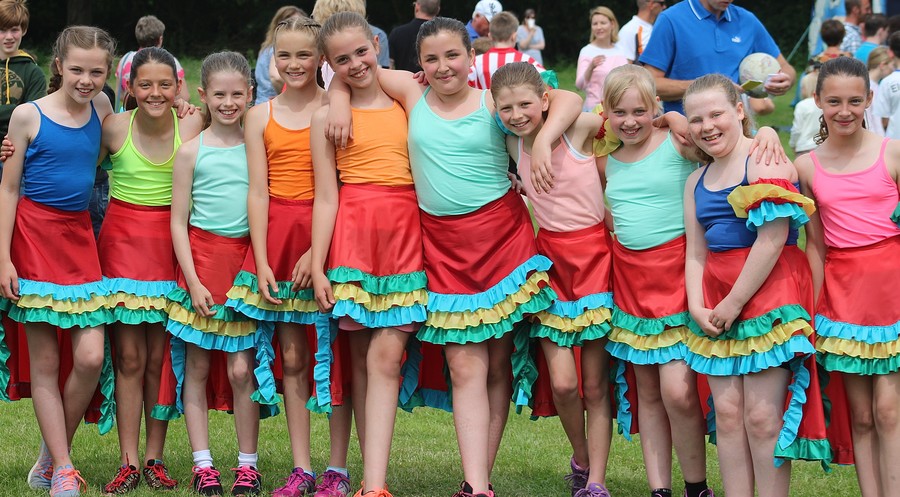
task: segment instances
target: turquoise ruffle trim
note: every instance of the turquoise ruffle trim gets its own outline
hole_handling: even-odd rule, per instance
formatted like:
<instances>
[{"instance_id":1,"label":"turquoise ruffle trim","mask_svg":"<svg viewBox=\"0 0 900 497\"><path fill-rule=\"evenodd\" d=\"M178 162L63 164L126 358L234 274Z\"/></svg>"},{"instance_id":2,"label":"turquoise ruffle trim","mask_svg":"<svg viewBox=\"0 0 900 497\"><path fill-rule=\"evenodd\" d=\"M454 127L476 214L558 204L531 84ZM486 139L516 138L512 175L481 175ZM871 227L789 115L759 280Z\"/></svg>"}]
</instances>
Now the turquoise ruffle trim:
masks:
<instances>
[{"instance_id":1,"label":"turquoise ruffle trim","mask_svg":"<svg viewBox=\"0 0 900 497\"><path fill-rule=\"evenodd\" d=\"M315 323L317 339L317 348L314 358L316 363L313 369L313 376L315 392L315 396L311 396L306 405L311 412L327 414L332 413L331 378L331 367L333 363L333 343L337 339L338 331L337 320L333 319L327 314L317 313Z\"/></svg>"},{"instance_id":2,"label":"turquoise ruffle trim","mask_svg":"<svg viewBox=\"0 0 900 497\"><path fill-rule=\"evenodd\" d=\"M818 363L826 370L832 372L840 372L861 375L885 375L897 372L900 368L900 355L887 358L864 359L862 358L836 354L828 354L820 352L817 357Z\"/></svg>"},{"instance_id":3,"label":"turquoise ruffle trim","mask_svg":"<svg viewBox=\"0 0 900 497\"><path fill-rule=\"evenodd\" d=\"M115 390L115 374L112 359L110 336L106 333L104 341L104 355L99 382L99 389L103 398L100 405L100 415L97 422L99 434L103 435L110 432L115 422L116 411Z\"/></svg>"},{"instance_id":4,"label":"turquoise ruffle trim","mask_svg":"<svg viewBox=\"0 0 900 497\"><path fill-rule=\"evenodd\" d=\"M824 338L835 338L871 344L895 342L900 339L900 322L885 326L869 326L833 321L823 315L817 314L815 318L815 327L817 335Z\"/></svg>"},{"instance_id":5,"label":"turquoise ruffle trim","mask_svg":"<svg viewBox=\"0 0 900 497\"><path fill-rule=\"evenodd\" d=\"M658 318L644 318L632 315L624 311L615 304L612 309L612 316L611 321L613 326L624 329L641 336L654 336L660 334L668 328L674 328L682 326L688 326L692 321L688 311Z\"/></svg>"},{"instance_id":6,"label":"turquoise ruffle trim","mask_svg":"<svg viewBox=\"0 0 900 497\"><path fill-rule=\"evenodd\" d=\"M106 296L110 294L105 280L96 281L77 285L62 285L19 278L20 295L27 295L50 296L53 300L64 301L90 300L97 296Z\"/></svg>"},{"instance_id":7,"label":"turquoise ruffle trim","mask_svg":"<svg viewBox=\"0 0 900 497\"><path fill-rule=\"evenodd\" d=\"M112 322L112 314L109 309L102 307L94 311L77 314L72 314L54 311L48 308L23 308L8 300L0 299L0 312L6 312L10 319L23 324L35 322L46 323L63 329L78 328L87 328L101 326Z\"/></svg>"},{"instance_id":8,"label":"turquoise ruffle trim","mask_svg":"<svg viewBox=\"0 0 900 497\"><path fill-rule=\"evenodd\" d=\"M815 350L807 337L803 335L795 335L785 342L775 346L766 352L756 353L749 356L723 357L706 357L692 353L688 350L685 359L688 365L695 371L699 373L714 376L722 376L743 375L758 372L769 368L776 367L795 359L797 354L808 355L814 354Z\"/></svg>"},{"instance_id":9,"label":"turquoise ruffle trim","mask_svg":"<svg viewBox=\"0 0 900 497\"><path fill-rule=\"evenodd\" d=\"M105 278L106 288L110 294L123 293L144 297L164 297L171 291L178 287L176 281L148 281L136 280L125 278Z\"/></svg>"},{"instance_id":10,"label":"turquoise ruffle trim","mask_svg":"<svg viewBox=\"0 0 900 497\"><path fill-rule=\"evenodd\" d=\"M355 283L368 293L379 295L386 295L392 293L406 293L426 288L427 279L424 271L417 271L409 273L381 276L373 275L355 268L340 266L327 271L328 279L334 283Z\"/></svg>"},{"instance_id":11,"label":"turquoise ruffle trim","mask_svg":"<svg viewBox=\"0 0 900 497\"><path fill-rule=\"evenodd\" d=\"M452 412L452 403L450 393L441 391L429 389L419 389L415 393L407 403L398 406L402 409L408 412L412 412L416 407L429 407L443 410L448 412Z\"/></svg>"},{"instance_id":12,"label":"turquoise ruffle trim","mask_svg":"<svg viewBox=\"0 0 900 497\"><path fill-rule=\"evenodd\" d=\"M691 320L689 326L691 332L698 336L711 340L742 340L753 337L763 336L769 333L778 323L788 323L800 319L811 323L811 318L805 309L797 304L790 304L776 308L756 317L737 321L730 330L714 338L707 336L696 323Z\"/></svg>"},{"instance_id":13,"label":"turquoise ruffle trim","mask_svg":"<svg viewBox=\"0 0 900 497\"><path fill-rule=\"evenodd\" d=\"M424 323L427 317L425 306L417 303L407 307L393 306L386 310L377 312L366 309L362 304L358 304L352 300L338 300L332 311L333 316L337 318L347 316L361 325L372 329L401 326L416 323Z\"/></svg>"},{"instance_id":14,"label":"turquoise ruffle trim","mask_svg":"<svg viewBox=\"0 0 900 497\"><path fill-rule=\"evenodd\" d=\"M791 446L783 450L776 445L776 460L793 460L816 461L820 462L823 469L826 473L830 473L831 469L830 465L833 460L833 452L829 440L797 439Z\"/></svg>"},{"instance_id":15,"label":"turquoise ruffle trim","mask_svg":"<svg viewBox=\"0 0 900 497\"><path fill-rule=\"evenodd\" d=\"M7 392L11 375L8 364L11 353L6 340L6 335L2 320L0 320L0 400L8 402L11 400Z\"/></svg>"},{"instance_id":16,"label":"turquoise ruffle trim","mask_svg":"<svg viewBox=\"0 0 900 497\"><path fill-rule=\"evenodd\" d=\"M166 330L174 337L207 350L219 350L228 353L232 353L254 348L257 343L259 331L253 333L248 335L236 337L221 335L201 331L179 322L173 320L169 320L166 325Z\"/></svg>"},{"instance_id":17,"label":"turquoise ruffle trim","mask_svg":"<svg viewBox=\"0 0 900 497\"><path fill-rule=\"evenodd\" d=\"M398 398L398 406L405 411L411 412L418 407L430 407L452 412L452 401L450 393L431 389L421 389L418 385L423 356L421 350L422 342L413 336L407 342L405 359L401 367L400 374L402 378ZM446 382L449 388L450 382L449 377Z\"/></svg>"},{"instance_id":18,"label":"turquoise ruffle trim","mask_svg":"<svg viewBox=\"0 0 900 497\"><path fill-rule=\"evenodd\" d=\"M783 425L776 444L775 464L778 468L785 460L778 456L779 452L788 454L790 446L797 441L800 424L803 416L802 408L807 402L807 390L810 384L810 372L806 367L803 358L798 358L789 363L790 368L793 373L792 381L788 387L788 391L791 396L788 406L783 414Z\"/></svg>"},{"instance_id":19,"label":"turquoise ruffle trim","mask_svg":"<svg viewBox=\"0 0 900 497\"><path fill-rule=\"evenodd\" d=\"M900 226L900 204L898 204L898 205L893 212L890 218L892 222L894 222L899 228Z\"/></svg>"},{"instance_id":20,"label":"turquoise ruffle trim","mask_svg":"<svg viewBox=\"0 0 900 497\"><path fill-rule=\"evenodd\" d=\"M290 323L306 325L313 324L315 321L317 312L277 311L262 309L246 303L242 300L238 299L228 299L224 305L247 317L261 322L278 323Z\"/></svg>"},{"instance_id":21,"label":"turquoise ruffle trim","mask_svg":"<svg viewBox=\"0 0 900 497\"><path fill-rule=\"evenodd\" d=\"M552 314L563 317L573 319L577 318L589 310L602 308L613 309L613 297L611 291L606 293L592 294L581 298L575 301L568 301L556 300L546 311Z\"/></svg>"},{"instance_id":22,"label":"turquoise ruffle trim","mask_svg":"<svg viewBox=\"0 0 900 497\"><path fill-rule=\"evenodd\" d=\"M251 395L251 399L263 408L268 408L270 416L278 413L278 405L281 399L277 392L276 382L272 369L275 359L275 352L272 343L274 335L274 326L269 326L261 326L256 334L257 338L256 353L256 366L253 371L258 388Z\"/></svg>"},{"instance_id":23,"label":"turquoise ruffle trim","mask_svg":"<svg viewBox=\"0 0 900 497\"><path fill-rule=\"evenodd\" d=\"M626 370L626 363L620 360L616 362L616 366L615 370L611 372L613 376L614 386L614 392L616 403L616 408L617 431L628 441L632 441L631 433L633 422L633 415L630 402L627 398L628 386L625 374Z\"/></svg>"},{"instance_id":24,"label":"turquoise ruffle trim","mask_svg":"<svg viewBox=\"0 0 900 497\"><path fill-rule=\"evenodd\" d=\"M541 324L536 322L532 324L530 335L533 338L546 338L561 347L570 348L574 346L581 346L586 342L592 341L606 337L609 333L611 328L608 322L601 323L588 326L579 332L563 332L555 328Z\"/></svg>"},{"instance_id":25,"label":"turquoise ruffle trim","mask_svg":"<svg viewBox=\"0 0 900 497\"><path fill-rule=\"evenodd\" d=\"M532 324L526 320L517 324L513 331L513 340L514 350L511 356L512 374L513 378L512 391L517 413L521 413L521 407L527 405L533 409L533 388L537 382L539 373L535 359L531 352L532 345L538 345L530 338ZM537 419L533 415L531 419Z\"/></svg>"},{"instance_id":26,"label":"turquoise ruffle trim","mask_svg":"<svg viewBox=\"0 0 900 497\"><path fill-rule=\"evenodd\" d=\"M528 301L519 305L508 317L496 323L484 323L463 329L444 329L425 325L421 327L417 335L419 339L425 342L441 345L452 343L464 344L469 343L479 343L494 338L499 338L512 330L516 323L521 322L525 314L532 314L548 308L556 296L555 292L548 286L543 288Z\"/></svg>"},{"instance_id":27,"label":"turquoise ruffle trim","mask_svg":"<svg viewBox=\"0 0 900 497\"><path fill-rule=\"evenodd\" d=\"M514 294L527 280L530 273L534 271L546 271L553 265L549 259L541 255L535 255L523 263L495 285L483 292L474 294L444 294L428 291L428 310L432 312L469 312L481 309L490 309L506 299L510 295Z\"/></svg>"},{"instance_id":28,"label":"turquoise ruffle trim","mask_svg":"<svg viewBox=\"0 0 900 497\"><path fill-rule=\"evenodd\" d=\"M277 281L278 289L273 297L280 299L297 299L311 301L315 301L314 290L311 288L307 288L296 291L292 291L293 281ZM259 294L258 279L254 274L241 270L235 278L233 286L247 286L254 294Z\"/></svg>"},{"instance_id":29,"label":"turquoise ruffle trim","mask_svg":"<svg viewBox=\"0 0 900 497\"><path fill-rule=\"evenodd\" d=\"M606 349L611 356L619 360L639 365L653 365L666 364L675 360L684 360L688 352L686 345L680 342L667 347L649 350L642 350L636 349L626 344L609 340L606 345Z\"/></svg>"},{"instance_id":30,"label":"turquoise ruffle trim","mask_svg":"<svg viewBox=\"0 0 900 497\"><path fill-rule=\"evenodd\" d=\"M748 217L746 223L747 229L755 232L757 228L768 222L781 218L786 218L790 220L790 227L796 229L809 222L809 218L799 205L792 203L783 203L779 204L771 201L762 201L759 206L748 211Z\"/></svg>"}]
</instances>

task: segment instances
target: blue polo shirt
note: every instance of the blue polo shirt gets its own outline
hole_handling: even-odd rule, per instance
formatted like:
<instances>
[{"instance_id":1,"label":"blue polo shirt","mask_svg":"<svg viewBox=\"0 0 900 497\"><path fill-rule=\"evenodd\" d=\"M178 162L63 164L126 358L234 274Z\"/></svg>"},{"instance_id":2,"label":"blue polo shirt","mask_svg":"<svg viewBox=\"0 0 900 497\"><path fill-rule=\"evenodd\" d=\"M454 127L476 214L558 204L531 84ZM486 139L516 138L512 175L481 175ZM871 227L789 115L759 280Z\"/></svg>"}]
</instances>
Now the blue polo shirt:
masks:
<instances>
[{"instance_id":1,"label":"blue polo shirt","mask_svg":"<svg viewBox=\"0 0 900 497\"><path fill-rule=\"evenodd\" d=\"M738 83L739 77L739 64L744 57L752 53L763 52L777 58L781 52L775 42L755 15L741 7L730 5L719 19L703 7L699 0L683 0L663 11L654 24L653 35L639 60L643 64L662 70L667 78L678 80L692 80L709 73L722 73ZM680 100L676 102L664 102L665 111L683 112Z\"/></svg>"}]
</instances>

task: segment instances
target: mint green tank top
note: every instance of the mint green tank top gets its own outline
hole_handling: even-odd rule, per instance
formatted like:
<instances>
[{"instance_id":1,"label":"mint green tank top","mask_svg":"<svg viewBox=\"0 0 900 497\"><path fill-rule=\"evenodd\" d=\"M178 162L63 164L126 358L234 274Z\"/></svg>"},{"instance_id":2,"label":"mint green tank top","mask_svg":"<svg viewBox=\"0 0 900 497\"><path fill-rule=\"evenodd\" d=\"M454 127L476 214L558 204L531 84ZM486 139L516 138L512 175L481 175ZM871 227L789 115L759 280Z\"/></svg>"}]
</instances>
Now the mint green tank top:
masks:
<instances>
[{"instance_id":1,"label":"mint green tank top","mask_svg":"<svg viewBox=\"0 0 900 497\"><path fill-rule=\"evenodd\" d=\"M606 169L607 184L606 195L613 217L616 237L620 244L631 250L642 250L659 246L684 234L683 198L687 178L698 165L682 157L677 151L670 134L659 147L642 159L632 163L621 162L609 154Z\"/></svg>"},{"instance_id":2,"label":"mint green tank top","mask_svg":"<svg viewBox=\"0 0 900 497\"><path fill-rule=\"evenodd\" d=\"M203 132L199 136L200 144L194 168L192 191L192 204L189 223L193 226L220 236L237 238L249 235L247 203L249 180L245 144L223 148L204 146L203 141Z\"/></svg>"},{"instance_id":3,"label":"mint green tank top","mask_svg":"<svg viewBox=\"0 0 900 497\"><path fill-rule=\"evenodd\" d=\"M426 100L428 88L409 114L408 148L413 179L420 208L427 213L438 216L460 215L470 213L503 196L512 185L507 175L508 161L504 134L485 105L483 91L480 108L468 115L454 120L444 119L433 112Z\"/></svg>"},{"instance_id":4,"label":"mint green tank top","mask_svg":"<svg viewBox=\"0 0 900 497\"><path fill-rule=\"evenodd\" d=\"M110 156L112 174L110 182L110 193L112 197L132 204L147 206L166 206L171 204L172 180L172 169L175 155L182 142L180 136L178 118L173 109L172 116L174 123L174 135L173 152L167 160L161 163L154 163L142 155L135 147L133 141L133 125L137 110L133 110L131 114L128 133L122 147L114 154Z\"/></svg>"}]
</instances>

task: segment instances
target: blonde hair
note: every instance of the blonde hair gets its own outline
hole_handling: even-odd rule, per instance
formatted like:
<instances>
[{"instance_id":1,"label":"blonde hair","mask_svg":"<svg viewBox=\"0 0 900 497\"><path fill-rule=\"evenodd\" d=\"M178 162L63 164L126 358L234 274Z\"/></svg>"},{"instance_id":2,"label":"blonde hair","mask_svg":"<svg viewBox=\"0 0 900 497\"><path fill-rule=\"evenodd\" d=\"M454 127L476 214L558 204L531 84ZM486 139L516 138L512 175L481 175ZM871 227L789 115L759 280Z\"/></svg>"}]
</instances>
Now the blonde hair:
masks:
<instances>
[{"instance_id":1,"label":"blonde hair","mask_svg":"<svg viewBox=\"0 0 900 497\"><path fill-rule=\"evenodd\" d=\"M879 46L870 51L867 61L867 68L871 70L875 69L884 63L890 61L892 57L889 48L885 46Z\"/></svg>"},{"instance_id":2,"label":"blonde hair","mask_svg":"<svg viewBox=\"0 0 900 497\"><path fill-rule=\"evenodd\" d=\"M502 66L491 76L491 94L495 101L500 91L508 88L525 87L533 91L539 96L543 94L546 90L546 86L540 74L532 64L527 62L514 62Z\"/></svg>"},{"instance_id":3,"label":"blonde hair","mask_svg":"<svg viewBox=\"0 0 900 497\"><path fill-rule=\"evenodd\" d=\"M135 28L135 36L138 43L139 47L145 47L156 46L160 39L164 34L165 30L165 26L163 22L155 16L149 15L140 18L137 22Z\"/></svg>"},{"instance_id":4,"label":"blonde hair","mask_svg":"<svg viewBox=\"0 0 900 497\"><path fill-rule=\"evenodd\" d=\"M721 74L714 73L705 75L693 81L686 90L682 102L683 106L687 101L689 96L707 91L718 91L725 95L727 101L735 108L742 100L740 95L731 79ZM742 127L742 132L745 137L752 137L752 121L746 109L741 123ZM707 163L711 162L715 159L700 148L699 150L701 158Z\"/></svg>"},{"instance_id":5,"label":"blonde hair","mask_svg":"<svg viewBox=\"0 0 900 497\"><path fill-rule=\"evenodd\" d=\"M312 13L312 18L323 25L331 16L339 12L353 12L365 17L366 15L366 5L364 0L316 0Z\"/></svg>"},{"instance_id":6,"label":"blonde hair","mask_svg":"<svg viewBox=\"0 0 900 497\"><path fill-rule=\"evenodd\" d=\"M298 7L289 4L278 9L271 20L268 27L265 38L260 47L260 51L270 46L274 46L275 40L275 32L280 23L292 17L307 17L307 13Z\"/></svg>"},{"instance_id":7,"label":"blonde hair","mask_svg":"<svg viewBox=\"0 0 900 497\"><path fill-rule=\"evenodd\" d=\"M211 54L206 57L201 64L200 77L201 88L205 91L208 87L211 77L215 74L222 72L232 72L240 74L244 79L248 87L251 85L251 70L248 61L242 54L231 51L223 51ZM208 127L211 121L211 114L207 106L206 113L206 119L205 126Z\"/></svg>"},{"instance_id":8,"label":"blonde hair","mask_svg":"<svg viewBox=\"0 0 900 497\"><path fill-rule=\"evenodd\" d=\"M818 75L818 71L814 71L803 75L800 81L800 95L802 99L804 99L812 97L815 91L816 83Z\"/></svg>"},{"instance_id":9,"label":"blonde hair","mask_svg":"<svg viewBox=\"0 0 900 497\"><path fill-rule=\"evenodd\" d=\"M374 47L375 43L375 39L371 29L368 23L364 17L358 13L345 11L346 12L338 12L329 17L324 23L318 35L317 42L318 48L320 53L325 54L328 58L327 45L328 39L335 35L348 29L356 28L362 31L362 32Z\"/></svg>"},{"instance_id":10,"label":"blonde hair","mask_svg":"<svg viewBox=\"0 0 900 497\"><path fill-rule=\"evenodd\" d=\"M479 37L471 42L476 55L484 54L492 48L494 44L493 40L489 37Z\"/></svg>"},{"instance_id":11,"label":"blonde hair","mask_svg":"<svg viewBox=\"0 0 900 497\"><path fill-rule=\"evenodd\" d=\"M608 74L605 80L603 90L603 105L604 109L610 110L618 106L625 92L630 89L635 89L649 109L654 109L654 116L660 109L660 105L656 98L656 89L655 82L649 71L640 65L627 64L615 68Z\"/></svg>"},{"instance_id":12,"label":"blonde hair","mask_svg":"<svg viewBox=\"0 0 900 497\"><path fill-rule=\"evenodd\" d=\"M57 60L61 65L66 58L71 47L88 50L98 48L107 51L107 76L111 70L116 48L116 42L107 32L99 28L88 26L69 26L61 32L54 43L50 67L50 73L48 93L52 93L61 87L62 78L57 65Z\"/></svg>"},{"instance_id":13,"label":"blonde hair","mask_svg":"<svg viewBox=\"0 0 900 497\"><path fill-rule=\"evenodd\" d=\"M272 36L272 44L275 45L278 35L285 32L301 32L310 36L315 43L318 39L321 27L319 23L308 17L304 16L291 16L279 22L274 28Z\"/></svg>"},{"instance_id":14,"label":"blonde hair","mask_svg":"<svg viewBox=\"0 0 900 497\"><path fill-rule=\"evenodd\" d=\"M595 15L601 15L609 19L612 26L610 34L610 43L615 44L619 38L618 34L619 30L619 25L616 17L612 10L604 6L599 6L591 9L589 16L589 21L591 21ZM592 30L590 37L590 42L594 42L596 38Z\"/></svg>"}]
</instances>

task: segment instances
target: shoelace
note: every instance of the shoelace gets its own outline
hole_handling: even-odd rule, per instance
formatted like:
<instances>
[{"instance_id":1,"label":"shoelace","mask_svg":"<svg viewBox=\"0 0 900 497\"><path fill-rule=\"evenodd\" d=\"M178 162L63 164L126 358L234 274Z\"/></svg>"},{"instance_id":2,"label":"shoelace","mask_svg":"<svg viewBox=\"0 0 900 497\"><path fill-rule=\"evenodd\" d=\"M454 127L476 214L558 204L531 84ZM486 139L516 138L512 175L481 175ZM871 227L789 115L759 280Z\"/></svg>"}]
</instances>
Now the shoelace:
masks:
<instances>
[{"instance_id":1,"label":"shoelace","mask_svg":"<svg viewBox=\"0 0 900 497\"><path fill-rule=\"evenodd\" d=\"M210 486L221 485L218 479L220 475L219 471L215 469L210 467L211 468L199 468L194 471L200 480L198 488L205 488Z\"/></svg>"},{"instance_id":2,"label":"shoelace","mask_svg":"<svg viewBox=\"0 0 900 497\"><path fill-rule=\"evenodd\" d=\"M580 473L573 472L564 476L564 480L569 483L572 487L579 488L584 488L587 483L587 475Z\"/></svg>"},{"instance_id":3,"label":"shoelace","mask_svg":"<svg viewBox=\"0 0 900 497\"><path fill-rule=\"evenodd\" d=\"M292 471L290 475L284 479L284 487L289 487L296 486L298 487L303 484L309 479L313 479L309 475L301 470L302 471Z\"/></svg>"},{"instance_id":4,"label":"shoelace","mask_svg":"<svg viewBox=\"0 0 900 497\"><path fill-rule=\"evenodd\" d=\"M326 490L337 486L344 481L345 477L341 474L335 471L325 471L321 476L322 481L317 485L316 490Z\"/></svg>"},{"instance_id":5,"label":"shoelace","mask_svg":"<svg viewBox=\"0 0 900 497\"><path fill-rule=\"evenodd\" d=\"M133 473L136 473L130 467L126 466L121 466L113 481L108 484L105 488L115 488L126 483L127 478Z\"/></svg>"},{"instance_id":6,"label":"shoelace","mask_svg":"<svg viewBox=\"0 0 900 497\"><path fill-rule=\"evenodd\" d=\"M177 481L173 479L169 476L166 467L160 463L156 463L149 467L154 474L164 485L168 486L172 486L177 485Z\"/></svg>"},{"instance_id":7,"label":"shoelace","mask_svg":"<svg viewBox=\"0 0 900 497\"><path fill-rule=\"evenodd\" d=\"M242 466L237 468L231 468L235 473L235 478L234 487L241 486L254 486L261 478L261 474L256 470L247 466Z\"/></svg>"},{"instance_id":8,"label":"shoelace","mask_svg":"<svg viewBox=\"0 0 900 497\"><path fill-rule=\"evenodd\" d=\"M69 467L70 468L62 468L57 470L58 477L53 482L52 493L76 490L86 490L87 484L81 476L79 472L73 468Z\"/></svg>"}]
</instances>

